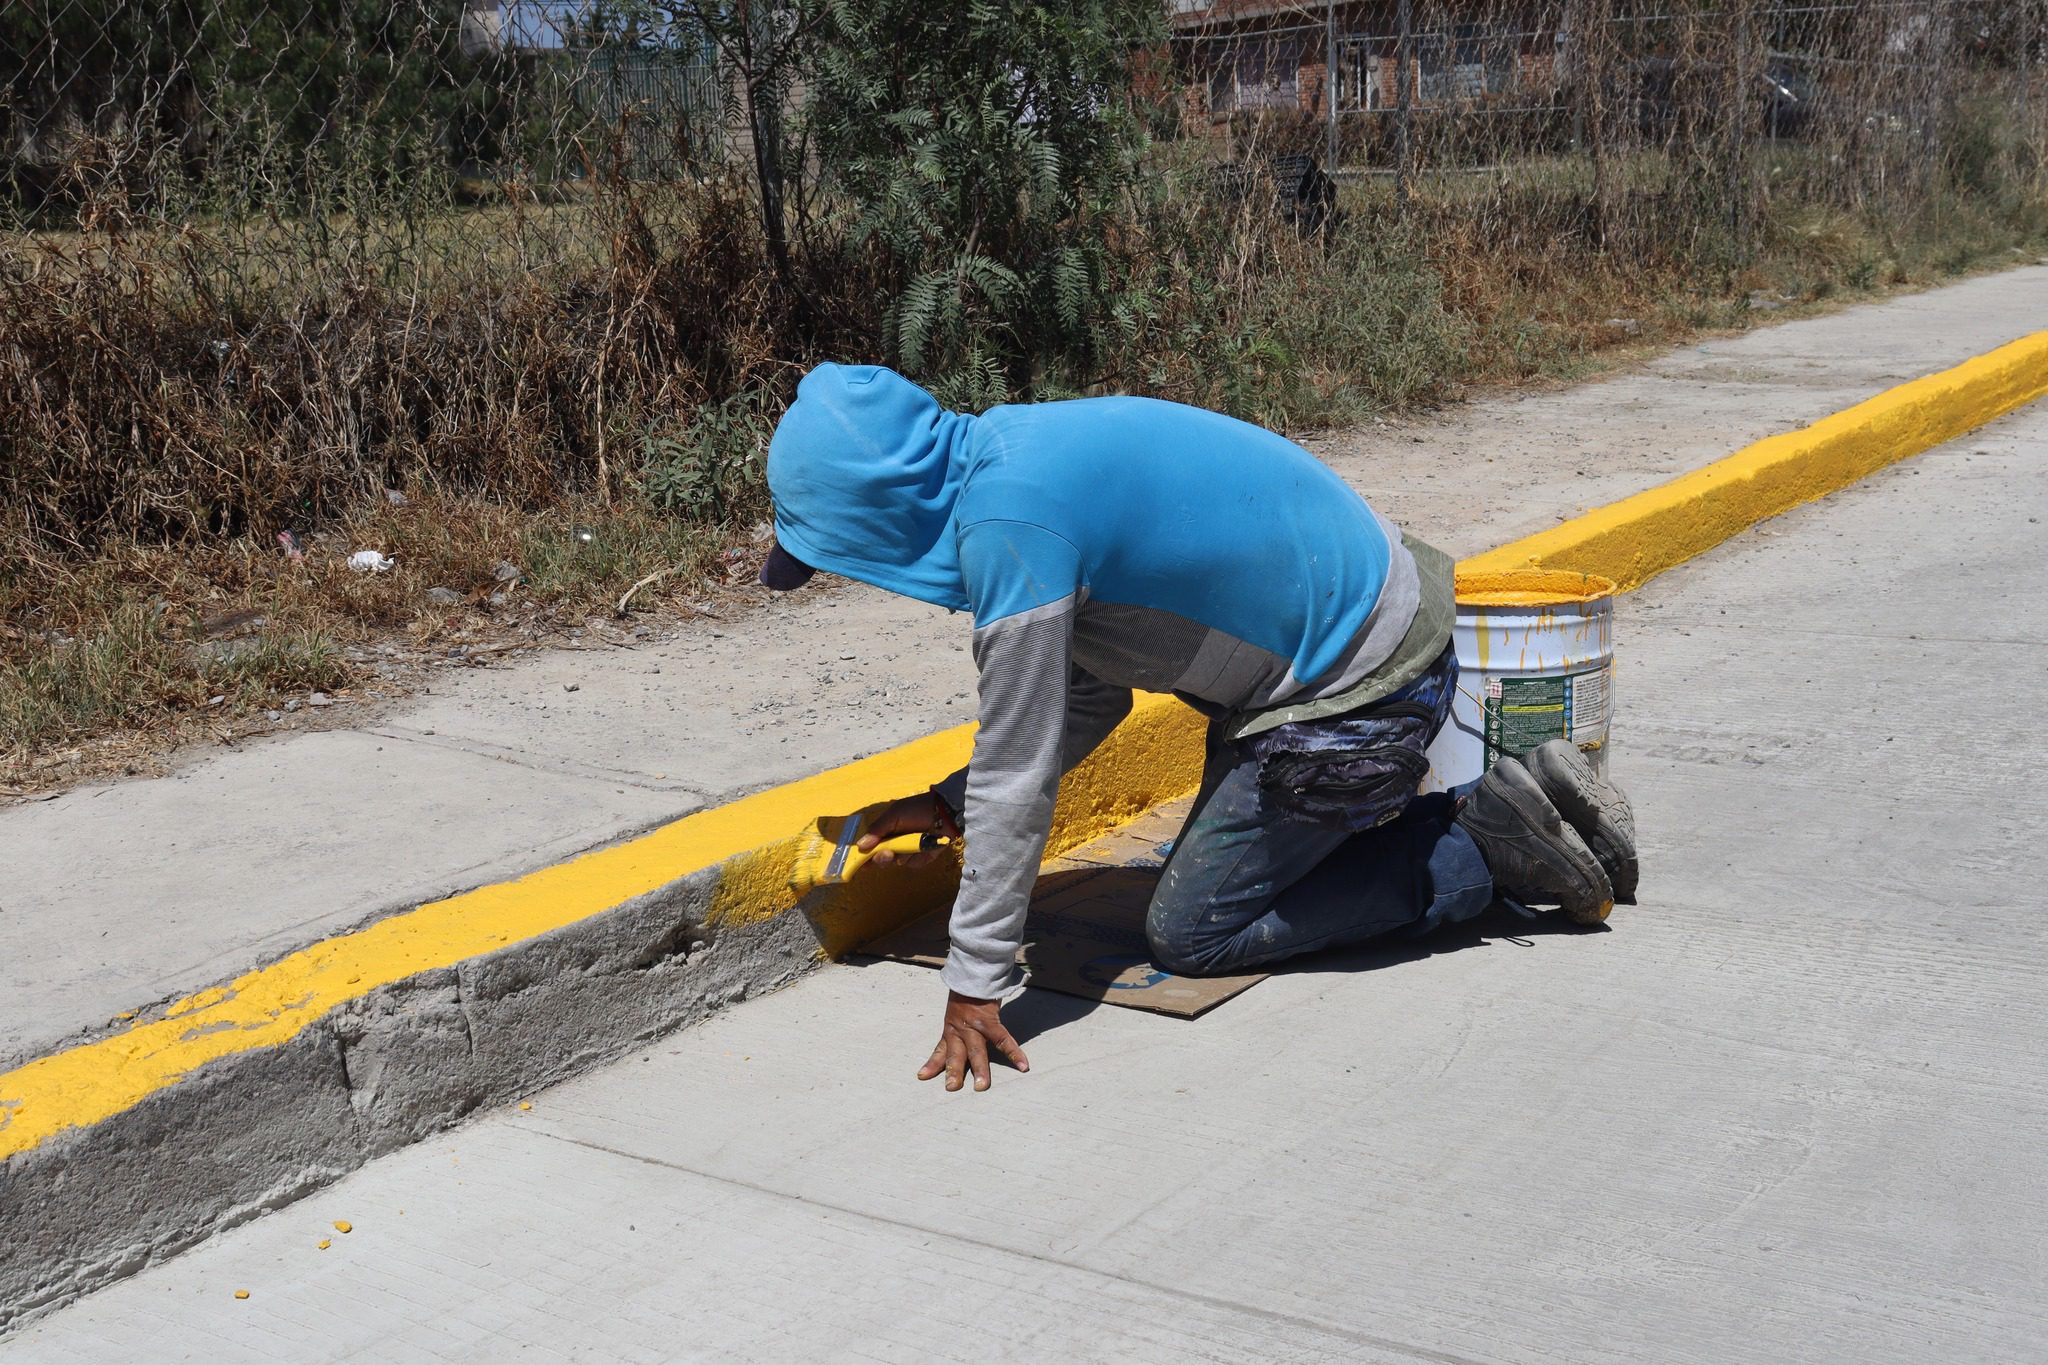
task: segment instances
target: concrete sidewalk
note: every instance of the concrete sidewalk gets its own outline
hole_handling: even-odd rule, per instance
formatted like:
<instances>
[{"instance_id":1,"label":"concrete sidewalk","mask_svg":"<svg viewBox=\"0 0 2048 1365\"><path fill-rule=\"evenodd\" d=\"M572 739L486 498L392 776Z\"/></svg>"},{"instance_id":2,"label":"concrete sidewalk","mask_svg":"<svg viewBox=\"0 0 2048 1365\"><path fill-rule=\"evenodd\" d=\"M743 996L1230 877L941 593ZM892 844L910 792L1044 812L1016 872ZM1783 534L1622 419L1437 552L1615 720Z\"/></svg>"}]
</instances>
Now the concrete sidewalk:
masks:
<instances>
[{"instance_id":1,"label":"concrete sidewalk","mask_svg":"<svg viewBox=\"0 0 2048 1365\"><path fill-rule=\"evenodd\" d=\"M963 626L935 610L856 587L769 602L734 622L698 622L672 640L629 650L544 654L507 667L447 675L430 694L346 728L196 755L172 777L78 789L52 801L0 810L0 862L11 874L0 900L0 1069L45 1052L137 1007L188 993L387 912L551 863L575 852L971 718L973 682ZM1457 555L1484 548L1712 460L1764 434L1798 425L2033 330L2048 311L2048 269L2036 267L1684 349L1631 374L1555 393L1488 399L1421 424L1342 433L1313 445L1384 510Z\"/></svg>"},{"instance_id":2,"label":"concrete sidewalk","mask_svg":"<svg viewBox=\"0 0 2048 1365\"><path fill-rule=\"evenodd\" d=\"M333 1187L32 1325L7 1344L21 1361L1042 1359L1678 1362L2034 1360L2047 1336L2048 1018L2036 848L2048 816L2035 697L2047 647L2048 411L2037 407L1776 521L1658 580L1621 604L1616 772L1636 793L1644 836L1644 905L1587 934L1504 920L1407 950L1317 959L1190 1024L1029 992L1009 1009L1035 1065L979 1097L914 1084L941 1001L934 974L901 966L833 967L509 1111L379 1161Z\"/></svg>"}]
</instances>

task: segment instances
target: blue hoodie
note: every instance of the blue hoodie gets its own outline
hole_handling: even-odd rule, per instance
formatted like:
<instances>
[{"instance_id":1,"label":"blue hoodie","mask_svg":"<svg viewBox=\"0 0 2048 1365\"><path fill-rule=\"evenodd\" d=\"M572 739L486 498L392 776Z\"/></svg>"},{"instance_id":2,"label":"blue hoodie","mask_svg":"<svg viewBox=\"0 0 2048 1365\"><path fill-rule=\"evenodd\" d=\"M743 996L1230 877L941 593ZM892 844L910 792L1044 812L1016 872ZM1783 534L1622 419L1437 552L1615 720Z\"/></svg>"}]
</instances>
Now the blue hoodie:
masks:
<instances>
[{"instance_id":1,"label":"blue hoodie","mask_svg":"<svg viewBox=\"0 0 2048 1365\"><path fill-rule=\"evenodd\" d=\"M1392 656L1416 614L1418 571L1399 534L1328 468L1284 437L1215 413L1159 400L1117 397L998 407L979 417L948 412L920 388L884 367L823 364L806 376L774 436L767 466L778 542L810 565L973 616L980 726L972 764L942 785L970 829L945 978L952 990L991 999L1012 985L1028 899L1043 852L1059 777L1097 745L1129 710L1132 688L1173 692L1213 715L1249 712L1346 693Z\"/></svg>"}]
</instances>

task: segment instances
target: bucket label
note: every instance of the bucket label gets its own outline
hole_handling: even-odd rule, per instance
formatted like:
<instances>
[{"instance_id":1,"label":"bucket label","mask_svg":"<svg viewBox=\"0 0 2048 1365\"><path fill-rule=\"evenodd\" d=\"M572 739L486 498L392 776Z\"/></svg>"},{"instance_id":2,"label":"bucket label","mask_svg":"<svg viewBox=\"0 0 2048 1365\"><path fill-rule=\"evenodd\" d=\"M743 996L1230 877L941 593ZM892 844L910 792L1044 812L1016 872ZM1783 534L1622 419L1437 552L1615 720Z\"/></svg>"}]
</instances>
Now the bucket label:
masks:
<instances>
[{"instance_id":1,"label":"bucket label","mask_svg":"<svg viewBox=\"0 0 2048 1365\"><path fill-rule=\"evenodd\" d=\"M1598 748L1605 740L1609 715L1610 671L1606 665L1574 673L1533 677L1502 677L1489 679L1485 685L1484 724L1487 766L1503 755L1521 756L1548 740L1566 737L1583 748Z\"/></svg>"}]
</instances>

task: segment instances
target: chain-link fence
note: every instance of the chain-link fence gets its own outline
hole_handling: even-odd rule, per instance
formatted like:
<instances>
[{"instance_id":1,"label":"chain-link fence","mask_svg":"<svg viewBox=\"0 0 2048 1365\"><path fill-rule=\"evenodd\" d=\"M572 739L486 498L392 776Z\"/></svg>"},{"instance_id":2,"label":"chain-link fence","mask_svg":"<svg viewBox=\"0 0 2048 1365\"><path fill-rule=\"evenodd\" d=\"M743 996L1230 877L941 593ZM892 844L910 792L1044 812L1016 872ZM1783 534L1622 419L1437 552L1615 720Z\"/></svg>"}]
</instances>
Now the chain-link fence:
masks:
<instances>
[{"instance_id":1,"label":"chain-link fence","mask_svg":"<svg viewBox=\"0 0 2048 1365\"><path fill-rule=\"evenodd\" d=\"M282 6L233 0L15 0L0 11L0 220L13 229L70 230L205 222L209 230L252 231L239 245L260 255L337 248L330 229L284 247L291 225L346 213L366 248L391 224L418 224L438 211L518 204L574 204L603 175L682 180L726 155L728 96L707 38L628 8L576 0L403 0ZM438 241L447 254L507 233L487 216Z\"/></svg>"},{"instance_id":2,"label":"chain-link fence","mask_svg":"<svg viewBox=\"0 0 2048 1365\"><path fill-rule=\"evenodd\" d=\"M1305 0L1292 4L1180 3L1174 25L1175 58L1189 77L1186 123L1234 156L1303 152L1402 201L1415 194L1475 202L1473 184L1583 180L1609 228L1638 215L1726 218L1733 247L1746 243L1761 199L1793 190L1849 203L2038 178L2045 144L2041 48L2048 39L2048 5L2038 0L1505 0Z\"/></svg>"},{"instance_id":3,"label":"chain-link fence","mask_svg":"<svg viewBox=\"0 0 2048 1365\"><path fill-rule=\"evenodd\" d=\"M0 12L0 212L11 226L73 227L82 209L132 222L207 211L264 213L383 196L376 209L565 198L607 171L652 180L687 178L745 148L734 88L709 37L676 17L685 10L624 0L337 0L298 8L223 0L14 0ZM1962 126L1973 110L1999 119L1998 150L2019 165L2037 162L2048 111L2039 67L2048 33L2048 0L1294 0L1170 0L1173 68L1184 83L1185 128L1236 146L1251 132L1316 152L1330 166L1395 181L1566 156L1593 165L1646 152L1691 159L1711 150L1738 180L1756 149L1797 143L1830 168L1839 191L1856 194L1986 154Z\"/></svg>"},{"instance_id":4,"label":"chain-link fence","mask_svg":"<svg viewBox=\"0 0 2048 1365\"><path fill-rule=\"evenodd\" d=\"M707 30L656 7L591 0L326 0L298 7L242 0L13 0L0 9L0 390L0 447L11 448L5 540L60 550L111 535L234 534L250 518L319 517L324 506L429 478L539 504L566 488L609 487L652 402L685 408L743 383L745 330L648 304L690 298L709 316L741 309L752 278L745 200L731 182L749 147L742 94ZM718 335L693 348L692 329Z\"/></svg>"},{"instance_id":5,"label":"chain-link fence","mask_svg":"<svg viewBox=\"0 0 2048 1365\"><path fill-rule=\"evenodd\" d=\"M536 506L570 488L608 498L645 450L695 449L690 413L745 418L762 386L819 353L870 353L948 381L962 403L1122 384L1264 416L1309 411L1357 372L1376 403L1432 391L1467 364L1455 339L1514 331L1568 350L1585 338L1556 319L1595 277L1617 283L1586 308L1738 268L1761 252L1850 254L1849 283L1884 284L1911 238L1958 242L1957 261L2039 215L2048 91L2041 69L2048 0L1165 0L1093 0L1058 13L792 0L328 0L9 0L0 24L0 539L58 555L111 536L224 534L424 481ZM1253 223L1273 189L1288 227L1329 247L1285 250ZM1299 316L1329 306L1320 271L1351 312L1331 344ZM961 50L987 32L1031 57ZM922 54L910 70L891 45L913 29ZM1029 62L1050 63L1074 89L1042 87Z\"/></svg>"}]
</instances>

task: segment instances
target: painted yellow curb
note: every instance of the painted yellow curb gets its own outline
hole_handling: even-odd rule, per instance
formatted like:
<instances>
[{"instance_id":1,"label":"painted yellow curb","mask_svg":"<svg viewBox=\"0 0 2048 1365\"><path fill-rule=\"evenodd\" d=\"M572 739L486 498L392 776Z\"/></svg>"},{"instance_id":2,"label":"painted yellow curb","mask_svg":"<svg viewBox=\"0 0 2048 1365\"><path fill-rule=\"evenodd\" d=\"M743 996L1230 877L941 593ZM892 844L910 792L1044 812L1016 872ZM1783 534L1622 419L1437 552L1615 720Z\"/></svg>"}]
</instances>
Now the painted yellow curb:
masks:
<instances>
[{"instance_id":1,"label":"painted yellow curb","mask_svg":"<svg viewBox=\"0 0 2048 1365\"><path fill-rule=\"evenodd\" d=\"M1508 573L1533 568L1569 570L1605 576L1626 592L1764 520L1840 489L1888 465L1944 443L2048 393L2048 332L2040 332L1950 369L1895 388L1801 430L1767 438L1727 458L1524 539L1461 562L1460 574Z\"/></svg>"},{"instance_id":2,"label":"painted yellow curb","mask_svg":"<svg viewBox=\"0 0 2048 1365\"><path fill-rule=\"evenodd\" d=\"M797 908L789 880L806 831L819 815L846 814L920 789L966 763L974 727L960 726L839 768L687 817L628 842L384 919L362 930L324 941L182 1001L109 1037L37 1059L0 1076L0 1159L28 1151L64 1130L94 1124L129 1108L211 1060L284 1043L336 1006L423 972L444 968L585 920L702 870L720 868L709 918L728 926L758 921ZM1172 697L1144 696L1110 739L1063 782L1047 856L1077 847L1198 785L1202 755L1199 718ZM836 954L939 903L951 887L946 868L865 876L806 898L824 953ZM785 835L763 847L764 831Z\"/></svg>"},{"instance_id":3,"label":"painted yellow curb","mask_svg":"<svg viewBox=\"0 0 2048 1365\"><path fill-rule=\"evenodd\" d=\"M964 726L676 822L625 843L390 917L355 933L329 939L185 1000L106 1038L33 1061L0 1076L0 1159L27 1152L59 1133L106 1120L213 1060L286 1042L331 1009L386 986L573 925L698 872L719 869L709 918L727 926L753 923L798 908L788 881L806 830L819 815L845 814L922 787L966 762L973 728ZM2048 392L2048 331L1887 393L1797 432L1767 439L1715 464L1459 565L1460 577L1542 568L1597 573L1629 590L1763 520L1957 436ZM1047 856L1067 851L1198 785L1204 722L1171 697L1146 696L1105 744L1064 781ZM823 954L835 955L936 905L951 891L948 868L865 876L805 899Z\"/></svg>"}]
</instances>

